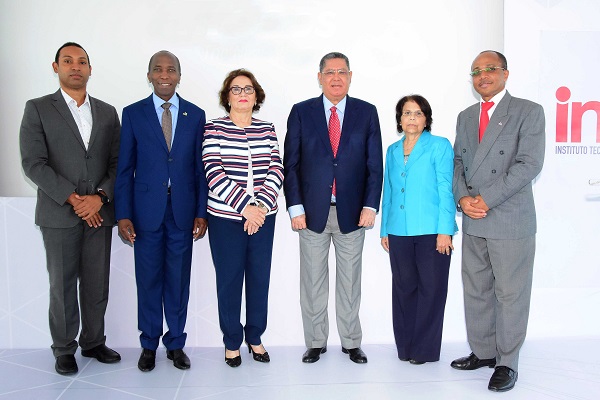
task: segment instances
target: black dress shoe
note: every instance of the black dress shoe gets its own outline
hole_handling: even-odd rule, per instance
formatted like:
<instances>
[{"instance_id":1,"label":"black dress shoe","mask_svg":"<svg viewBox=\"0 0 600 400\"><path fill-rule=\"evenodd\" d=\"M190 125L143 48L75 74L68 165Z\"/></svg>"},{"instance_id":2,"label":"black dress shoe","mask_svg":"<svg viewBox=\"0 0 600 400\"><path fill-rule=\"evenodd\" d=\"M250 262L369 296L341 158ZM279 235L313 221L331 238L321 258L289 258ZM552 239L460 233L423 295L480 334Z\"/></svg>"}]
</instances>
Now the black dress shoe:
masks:
<instances>
[{"instance_id":1,"label":"black dress shoe","mask_svg":"<svg viewBox=\"0 0 600 400\"><path fill-rule=\"evenodd\" d=\"M405 358L397 357L402 361L406 362L410 361L410 358Z\"/></svg>"},{"instance_id":2,"label":"black dress shoe","mask_svg":"<svg viewBox=\"0 0 600 400\"><path fill-rule=\"evenodd\" d=\"M178 349L174 350L167 350L167 358L173 361L173 365L177 368L183 370L190 369L191 365L189 358L183 350L184 349Z\"/></svg>"},{"instance_id":3,"label":"black dress shoe","mask_svg":"<svg viewBox=\"0 0 600 400\"><path fill-rule=\"evenodd\" d=\"M242 362L241 355L236 356L232 358L227 358L226 355L225 356L225 361L227 365L233 368L239 367L240 366ZM226 354L227 350L226 348L225 350L225 354Z\"/></svg>"},{"instance_id":4,"label":"black dress shoe","mask_svg":"<svg viewBox=\"0 0 600 400\"><path fill-rule=\"evenodd\" d=\"M67 355L63 355L56 357L55 368L56 372L62 375L70 375L74 374L78 372L78 367L74 355L70 354L65 354Z\"/></svg>"},{"instance_id":5,"label":"black dress shoe","mask_svg":"<svg viewBox=\"0 0 600 400\"><path fill-rule=\"evenodd\" d=\"M362 364L363 363L367 363L367 359L366 355L360 348L348 349L342 347L342 352L349 355L350 360L356 363Z\"/></svg>"},{"instance_id":6,"label":"black dress shoe","mask_svg":"<svg viewBox=\"0 0 600 400\"><path fill-rule=\"evenodd\" d=\"M313 363L319 360L320 358L320 354L322 354L326 352L327 351L327 347L322 347L320 348L311 348L307 349L303 355L302 360L302 362L307 363Z\"/></svg>"},{"instance_id":7,"label":"black dress shoe","mask_svg":"<svg viewBox=\"0 0 600 400\"><path fill-rule=\"evenodd\" d=\"M473 352L469 356L460 358L455 360L451 362L451 367L456 369L463 370L473 370L487 366L494 369L496 362L495 358L489 359L479 359Z\"/></svg>"},{"instance_id":8,"label":"black dress shoe","mask_svg":"<svg viewBox=\"0 0 600 400\"><path fill-rule=\"evenodd\" d=\"M489 382L488 389L492 391L499 392L503 392L511 390L514 387L518 377L518 373L510 368L505 366L497 366Z\"/></svg>"},{"instance_id":9,"label":"black dress shoe","mask_svg":"<svg viewBox=\"0 0 600 400\"><path fill-rule=\"evenodd\" d=\"M249 349L249 353L252 353L253 359L256 361L264 363L269 363L270 361L270 357L267 351L263 353L257 353L253 350L252 345L250 345L247 341L246 343Z\"/></svg>"},{"instance_id":10,"label":"black dress shoe","mask_svg":"<svg viewBox=\"0 0 600 400\"><path fill-rule=\"evenodd\" d=\"M154 350L146 349L144 348L140 356L138 363L138 367L141 371L146 372L152 371L155 367L155 363L156 353Z\"/></svg>"},{"instance_id":11,"label":"black dress shoe","mask_svg":"<svg viewBox=\"0 0 600 400\"><path fill-rule=\"evenodd\" d=\"M411 359L409 360L410 364L417 365L421 365L425 363L425 361L420 361L413 359Z\"/></svg>"},{"instance_id":12,"label":"black dress shoe","mask_svg":"<svg viewBox=\"0 0 600 400\"><path fill-rule=\"evenodd\" d=\"M121 356L115 351L109 348L105 344L101 344L93 348L85 350L82 349L81 354L83 356L97 359L100 363L115 363L121 361Z\"/></svg>"}]
</instances>

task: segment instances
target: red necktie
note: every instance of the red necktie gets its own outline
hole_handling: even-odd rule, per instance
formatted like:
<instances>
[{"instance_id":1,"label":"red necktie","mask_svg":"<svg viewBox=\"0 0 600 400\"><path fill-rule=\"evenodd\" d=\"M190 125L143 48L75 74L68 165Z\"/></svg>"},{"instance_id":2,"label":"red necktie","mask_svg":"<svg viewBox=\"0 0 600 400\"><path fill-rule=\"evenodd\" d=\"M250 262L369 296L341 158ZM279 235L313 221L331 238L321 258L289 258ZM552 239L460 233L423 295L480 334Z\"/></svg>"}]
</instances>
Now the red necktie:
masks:
<instances>
[{"instance_id":1,"label":"red necktie","mask_svg":"<svg viewBox=\"0 0 600 400\"><path fill-rule=\"evenodd\" d=\"M482 102L481 105L481 110L479 128L479 141L480 143L482 139L489 122L489 116L488 112L494 104L494 102Z\"/></svg>"},{"instance_id":2,"label":"red necktie","mask_svg":"<svg viewBox=\"0 0 600 400\"><path fill-rule=\"evenodd\" d=\"M339 145L341 135L341 131L339 118L336 111L337 110L335 106L330 108L331 114L329 121L329 133L330 141L334 157L336 157ZM334 178L332 193L336 197L336 183Z\"/></svg>"}]
</instances>

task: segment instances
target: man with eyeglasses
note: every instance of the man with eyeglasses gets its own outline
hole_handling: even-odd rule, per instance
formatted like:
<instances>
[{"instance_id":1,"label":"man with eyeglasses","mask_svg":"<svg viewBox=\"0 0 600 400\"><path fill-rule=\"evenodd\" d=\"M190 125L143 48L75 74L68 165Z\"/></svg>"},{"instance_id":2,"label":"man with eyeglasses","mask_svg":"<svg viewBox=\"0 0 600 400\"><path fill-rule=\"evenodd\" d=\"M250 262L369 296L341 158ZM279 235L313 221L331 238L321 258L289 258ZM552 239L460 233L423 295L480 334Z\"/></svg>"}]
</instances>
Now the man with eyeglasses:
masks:
<instances>
[{"instance_id":1,"label":"man with eyeglasses","mask_svg":"<svg viewBox=\"0 0 600 400\"><path fill-rule=\"evenodd\" d=\"M367 358L361 347L362 334L359 317L361 288L362 253L365 229L373 227L381 196L383 170L381 133L377 111L373 104L347 96L352 76L348 58L341 53L333 52L322 57L319 67L318 79L322 89L322 95L294 105L289 116L284 148L284 190L292 228L299 233L300 251L300 295L306 350L301 361L314 364L326 352L329 329L327 311L329 292L328 258L330 245L333 240L336 257L336 319L343 352L355 363L367 363Z\"/></svg>"},{"instance_id":2,"label":"man with eyeglasses","mask_svg":"<svg viewBox=\"0 0 600 400\"><path fill-rule=\"evenodd\" d=\"M208 189L201 156L205 117L204 111L175 93L181 78L180 62L175 55L167 51L159 51L151 57L148 67L147 78L155 90L150 96L123 109L123 125L115 190L115 204L119 233L124 240L134 246L135 267L138 301L138 326L142 350L137 367L144 372L153 370L160 336L167 351L167 357L177 369L190 369L190 361L183 349L186 341L185 327L188 307L193 240L203 237L207 228L207 205ZM168 330L163 336L163 309Z\"/></svg>"},{"instance_id":3,"label":"man with eyeglasses","mask_svg":"<svg viewBox=\"0 0 600 400\"><path fill-rule=\"evenodd\" d=\"M527 100L512 97L504 87L509 74L505 56L495 51L484 51L474 60L471 68L472 84L482 101L461 112L458 117L456 141L454 145L455 159L453 190L458 209L463 213L463 233L462 270L466 325L471 354L453 361L451 367L461 370L473 370L483 367L496 368L488 384L488 390L502 392L512 389L517 381L519 351L525 339L529 312L535 249L536 217L532 188L532 182L542 169L545 147L545 124L544 111L540 105Z\"/></svg>"}]
</instances>

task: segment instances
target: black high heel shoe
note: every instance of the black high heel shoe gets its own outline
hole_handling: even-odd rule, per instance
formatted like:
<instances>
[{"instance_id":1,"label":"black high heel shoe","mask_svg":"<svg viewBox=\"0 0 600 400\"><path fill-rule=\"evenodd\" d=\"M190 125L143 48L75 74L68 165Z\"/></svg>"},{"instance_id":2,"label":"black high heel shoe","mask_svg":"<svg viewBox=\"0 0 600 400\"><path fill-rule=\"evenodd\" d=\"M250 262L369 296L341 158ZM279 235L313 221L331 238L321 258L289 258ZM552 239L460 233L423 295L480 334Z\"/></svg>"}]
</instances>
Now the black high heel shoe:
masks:
<instances>
[{"instance_id":1,"label":"black high heel shoe","mask_svg":"<svg viewBox=\"0 0 600 400\"><path fill-rule=\"evenodd\" d=\"M247 341L246 343L250 354L251 352L254 360L259 362L266 363L270 362L270 357L267 351L263 353L257 353L252 349L252 345L250 345Z\"/></svg>"},{"instance_id":2,"label":"black high heel shoe","mask_svg":"<svg viewBox=\"0 0 600 400\"><path fill-rule=\"evenodd\" d=\"M227 365L233 368L239 367L240 366L242 362L241 355L231 358L227 358L226 355L227 349L225 349L225 361Z\"/></svg>"}]
</instances>

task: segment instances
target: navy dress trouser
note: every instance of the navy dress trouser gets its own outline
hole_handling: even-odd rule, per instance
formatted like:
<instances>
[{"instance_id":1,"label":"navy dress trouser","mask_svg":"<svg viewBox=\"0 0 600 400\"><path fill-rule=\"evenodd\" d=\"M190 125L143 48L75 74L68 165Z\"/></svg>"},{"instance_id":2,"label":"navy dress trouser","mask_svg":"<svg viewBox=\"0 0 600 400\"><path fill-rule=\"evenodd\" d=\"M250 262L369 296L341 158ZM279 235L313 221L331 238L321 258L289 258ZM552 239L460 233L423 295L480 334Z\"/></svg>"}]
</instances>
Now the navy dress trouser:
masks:
<instances>
[{"instance_id":1,"label":"navy dress trouser","mask_svg":"<svg viewBox=\"0 0 600 400\"><path fill-rule=\"evenodd\" d=\"M134 248L136 277L138 300L138 328L141 332L140 338L141 346L147 349L156 350L159 344L160 337L163 333L163 312L169 330L162 338L163 343L168 350L182 349L185 345L187 335L184 331L187 317L193 243L193 234L191 229L185 230L179 229L174 220L171 201L169 196L163 222L157 231L144 231L136 230L136 236Z\"/></svg>"},{"instance_id":2,"label":"navy dress trouser","mask_svg":"<svg viewBox=\"0 0 600 400\"><path fill-rule=\"evenodd\" d=\"M394 334L399 358L429 362L438 361L440 356L443 322L448 284L449 269L451 257L445 254L440 254L436 249L437 234L414 236L400 236L388 235L393 286L392 293L392 305Z\"/></svg>"},{"instance_id":3,"label":"navy dress trouser","mask_svg":"<svg viewBox=\"0 0 600 400\"><path fill-rule=\"evenodd\" d=\"M223 333L223 339L226 349L235 350L239 349L244 339L250 344L257 345L261 343L261 336L267 328L268 295L275 223L275 214L266 217L264 225L252 236L243 230L243 222L236 221L214 216L209 214L208 220L209 234L209 240L216 276L219 318L220 326ZM240 319L244 278L245 282L246 315L244 327L241 323Z\"/></svg>"}]
</instances>

